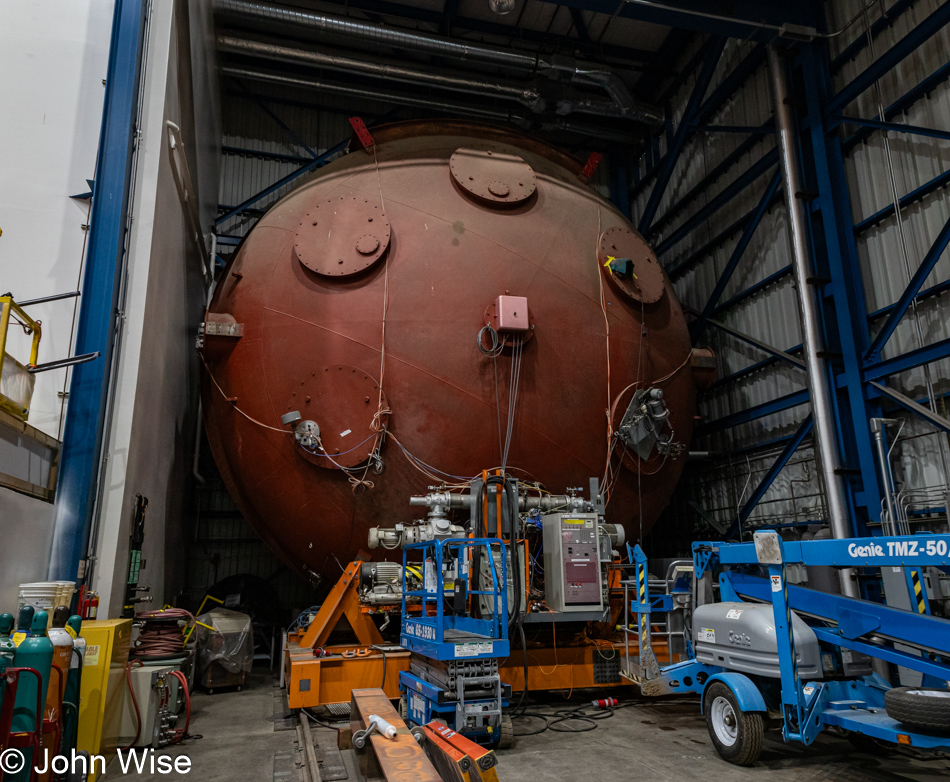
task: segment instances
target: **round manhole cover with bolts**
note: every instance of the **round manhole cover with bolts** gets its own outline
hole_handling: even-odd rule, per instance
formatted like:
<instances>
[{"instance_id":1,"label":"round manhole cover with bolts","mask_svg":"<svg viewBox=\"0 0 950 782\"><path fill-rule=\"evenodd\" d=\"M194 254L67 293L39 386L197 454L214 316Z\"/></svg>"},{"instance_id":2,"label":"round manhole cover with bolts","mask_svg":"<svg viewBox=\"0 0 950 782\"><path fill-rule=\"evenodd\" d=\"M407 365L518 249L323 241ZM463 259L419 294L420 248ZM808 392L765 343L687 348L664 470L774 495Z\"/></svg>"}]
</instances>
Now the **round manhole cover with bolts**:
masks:
<instances>
[{"instance_id":1,"label":"round manhole cover with bolts","mask_svg":"<svg viewBox=\"0 0 950 782\"><path fill-rule=\"evenodd\" d=\"M319 427L321 445L324 450L308 454L309 460L322 467L330 469L353 468L366 463L375 449L379 429L374 427L374 419L379 410L388 411L388 401L375 378L369 373L356 367L344 365L326 365L316 367L294 382L286 403L286 412L299 411L304 420L314 420ZM388 419L388 412L379 417L378 426L385 424Z\"/></svg>"},{"instance_id":2,"label":"round manhole cover with bolts","mask_svg":"<svg viewBox=\"0 0 950 782\"><path fill-rule=\"evenodd\" d=\"M537 189L537 177L530 165L523 159L516 155L488 149L458 148L450 159L450 171L455 182L469 195L483 202L494 205L523 203L532 197Z\"/></svg>"},{"instance_id":3,"label":"round manhole cover with bolts","mask_svg":"<svg viewBox=\"0 0 950 782\"><path fill-rule=\"evenodd\" d=\"M339 278L358 274L376 263L385 253L389 246L391 234L390 223L383 214L378 200L359 195L351 196L332 196L312 206L300 223L294 237L294 254L301 264L312 271L323 276Z\"/></svg>"},{"instance_id":4,"label":"round manhole cover with bolts","mask_svg":"<svg viewBox=\"0 0 950 782\"><path fill-rule=\"evenodd\" d=\"M598 257L602 271L620 292L635 301L645 304L656 304L665 294L665 281L663 272L651 247L638 233L625 226L615 226L603 231L598 248Z\"/></svg>"}]
</instances>

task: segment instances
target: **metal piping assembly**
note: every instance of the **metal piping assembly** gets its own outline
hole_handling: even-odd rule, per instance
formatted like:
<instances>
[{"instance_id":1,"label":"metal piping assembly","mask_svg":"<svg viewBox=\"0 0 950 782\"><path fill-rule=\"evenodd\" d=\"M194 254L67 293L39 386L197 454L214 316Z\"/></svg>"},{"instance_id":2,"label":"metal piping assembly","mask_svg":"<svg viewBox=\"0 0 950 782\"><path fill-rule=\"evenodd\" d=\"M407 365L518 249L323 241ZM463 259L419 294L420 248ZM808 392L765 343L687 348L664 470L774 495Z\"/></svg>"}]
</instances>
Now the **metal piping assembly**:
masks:
<instances>
[{"instance_id":1,"label":"metal piping assembly","mask_svg":"<svg viewBox=\"0 0 950 782\"><path fill-rule=\"evenodd\" d=\"M438 36L403 30L327 14L244 0L215 0L216 12L261 21L271 21L317 31L365 43L375 44L467 62L477 62L532 74L546 75L569 74L571 83L597 86L607 92L612 101L564 98L558 101L557 113L561 115L576 112L624 118L656 127L664 121L662 109L634 99L620 76L612 70L567 56L529 53L505 50L481 44L465 43ZM372 73L383 67L401 71L412 70L342 57L281 47L275 47L307 55L300 60L313 62L324 67L336 67L359 72ZM519 100L529 106L534 88L516 88L494 83L493 88L516 92L528 90ZM416 71L417 76L436 77L428 71ZM434 78L422 78L425 83L439 84ZM231 36L222 36L232 42L245 41ZM317 63L316 59L332 58L336 65L327 60ZM339 64L344 60L357 66ZM480 94L504 94L489 91ZM469 86L464 91L478 91ZM460 82L475 81L459 78ZM239 48L248 49L243 43Z\"/></svg>"}]
</instances>

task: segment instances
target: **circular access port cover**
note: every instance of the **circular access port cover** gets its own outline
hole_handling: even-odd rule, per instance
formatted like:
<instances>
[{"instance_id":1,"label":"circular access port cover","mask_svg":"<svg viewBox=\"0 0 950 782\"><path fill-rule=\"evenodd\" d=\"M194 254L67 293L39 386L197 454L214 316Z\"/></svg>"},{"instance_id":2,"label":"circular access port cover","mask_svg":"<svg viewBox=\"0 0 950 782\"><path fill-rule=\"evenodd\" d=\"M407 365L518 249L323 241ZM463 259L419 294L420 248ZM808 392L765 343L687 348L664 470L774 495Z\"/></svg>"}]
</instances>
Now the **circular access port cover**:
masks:
<instances>
[{"instance_id":1,"label":"circular access port cover","mask_svg":"<svg viewBox=\"0 0 950 782\"><path fill-rule=\"evenodd\" d=\"M299 225L294 237L294 253L300 263L317 274L338 278L358 274L377 262L389 247L391 228L377 201L360 196L335 196L313 205Z\"/></svg>"},{"instance_id":2,"label":"circular access port cover","mask_svg":"<svg viewBox=\"0 0 950 782\"><path fill-rule=\"evenodd\" d=\"M346 468L352 468L365 463L372 453L376 444L376 431L373 427L373 420L380 405L380 391L378 383L370 374L355 367L343 365L320 366L309 372L295 385L287 404L287 411L298 410L303 419L315 420L319 427L322 444L330 458L317 454L308 457L314 464L331 469L338 469L334 463ZM382 393L381 402L383 411L388 409L388 399ZM381 427L389 417L385 413L379 423Z\"/></svg>"},{"instance_id":3,"label":"circular access port cover","mask_svg":"<svg viewBox=\"0 0 950 782\"><path fill-rule=\"evenodd\" d=\"M613 284L628 297L644 304L652 304L658 302L665 294L665 283L662 270L652 249L642 237L629 228L622 226L609 227L602 235L598 250L598 256L602 270Z\"/></svg>"},{"instance_id":4,"label":"circular access port cover","mask_svg":"<svg viewBox=\"0 0 950 782\"><path fill-rule=\"evenodd\" d=\"M536 192L537 182L535 174L530 165L518 156L493 150L468 148L458 148L450 159L450 169L453 179L466 193L483 202L490 204L517 204L528 200Z\"/></svg>"}]
</instances>

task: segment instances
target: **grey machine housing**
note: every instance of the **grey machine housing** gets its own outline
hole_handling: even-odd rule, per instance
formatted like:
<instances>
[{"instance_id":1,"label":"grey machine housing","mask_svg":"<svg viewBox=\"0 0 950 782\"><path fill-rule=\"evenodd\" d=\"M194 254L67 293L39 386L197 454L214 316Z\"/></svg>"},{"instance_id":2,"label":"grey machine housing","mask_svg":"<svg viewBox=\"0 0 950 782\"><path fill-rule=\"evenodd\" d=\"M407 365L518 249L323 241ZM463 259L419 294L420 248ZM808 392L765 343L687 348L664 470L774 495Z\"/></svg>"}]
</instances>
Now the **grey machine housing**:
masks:
<instances>
[{"instance_id":1,"label":"grey machine housing","mask_svg":"<svg viewBox=\"0 0 950 782\"><path fill-rule=\"evenodd\" d=\"M700 662L738 672L770 678L781 678L773 610L771 604L754 604L742 602L720 602L701 605L694 610L692 621L696 659ZM793 635L799 674L802 679L821 679L823 675L822 662L818 640L812 629L792 612Z\"/></svg>"},{"instance_id":2,"label":"grey machine housing","mask_svg":"<svg viewBox=\"0 0 950 782\"><path fill-rule=\"evenodd\" d=\"M548 607L557 612L574 612L603 610L603 601L601 567L601 543L600 516L595 513L564 512L542 515L542 525L545 581L545 600Z\"/></svg>"}]
</instances>

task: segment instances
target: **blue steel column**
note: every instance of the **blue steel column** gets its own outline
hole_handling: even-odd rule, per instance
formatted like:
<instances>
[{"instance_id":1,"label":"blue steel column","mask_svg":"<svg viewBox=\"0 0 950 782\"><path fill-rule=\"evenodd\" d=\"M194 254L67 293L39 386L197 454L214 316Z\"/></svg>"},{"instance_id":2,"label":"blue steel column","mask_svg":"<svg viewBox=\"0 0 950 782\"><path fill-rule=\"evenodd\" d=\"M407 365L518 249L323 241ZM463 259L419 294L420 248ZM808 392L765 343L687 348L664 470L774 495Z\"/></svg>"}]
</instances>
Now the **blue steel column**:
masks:
<instances>
[{"instance_id":1,"label":"blue steel column","mask_svg":"<svg viewBox=\"0 0 950 782\"><path fill-rule=\"evenodd\" d=\"M73 368L56 495L56 517L49 571L49 578L74 580L88 535L95 500L105 420L105 412L113 358L118 301L124 259L131 170L146 15L146 0L116 0L114 13L90 227L75 350L76 354L100 351L101 358Z\"/></svg>"},{"instance_id":2,"label":"blue steel column","mask_svg":"<svg viewBox=\"0 0 950 782\"><path fill-rule=\"evenodd\" d=\"M878 482L870 418L881 415L879 406L868 402L862 376L863 358L869 342L865 289L858 252L852 228L853 214L840 142L835 132L830 130L827 106L834 94L826 45L803 46L800 61L806 110L805 117L816 196L811 205L812 239L816 248L815 257L826 259L826 265L819 273L826 273L829 281L822 289L822 299L825 309L825 334L829 344L841 352L835 363L835 383L839 392L834 398L838 432L845 463L851 466L846 481L853 516L851 520L852 534L866 534L865 523L879 520L882 493Z\"/></svg>"}]
</instances>

